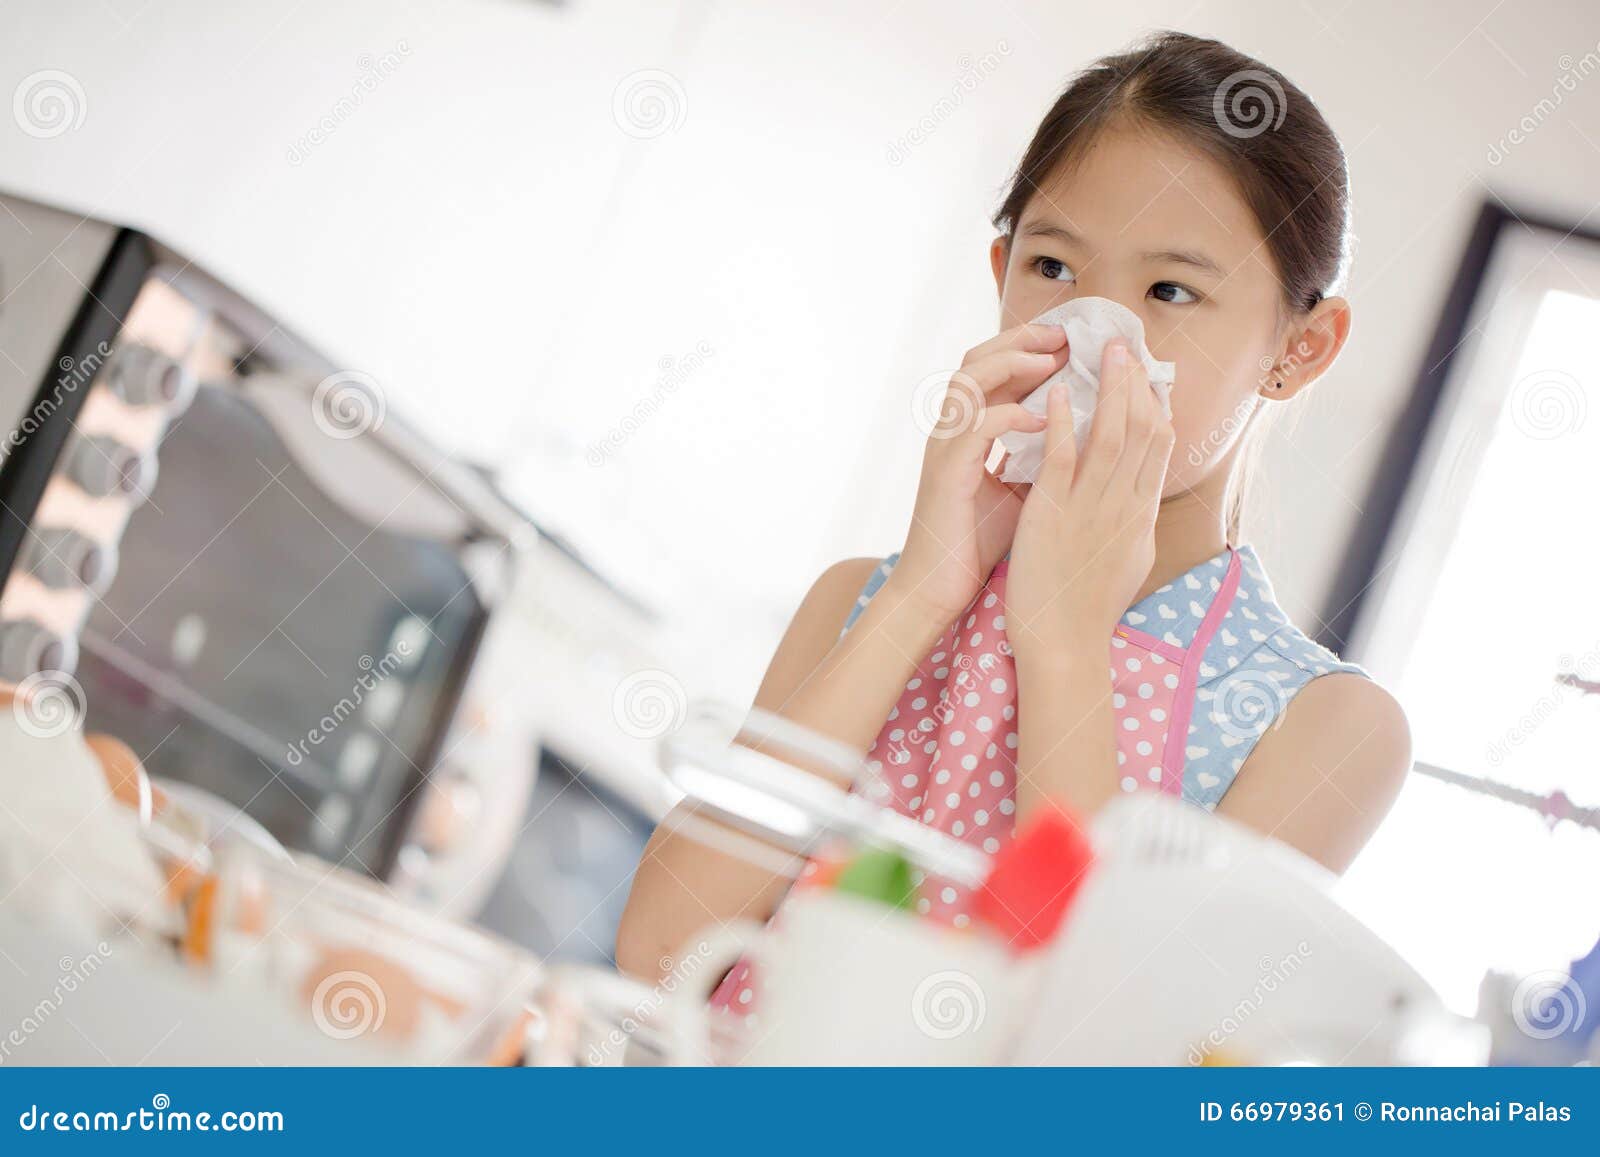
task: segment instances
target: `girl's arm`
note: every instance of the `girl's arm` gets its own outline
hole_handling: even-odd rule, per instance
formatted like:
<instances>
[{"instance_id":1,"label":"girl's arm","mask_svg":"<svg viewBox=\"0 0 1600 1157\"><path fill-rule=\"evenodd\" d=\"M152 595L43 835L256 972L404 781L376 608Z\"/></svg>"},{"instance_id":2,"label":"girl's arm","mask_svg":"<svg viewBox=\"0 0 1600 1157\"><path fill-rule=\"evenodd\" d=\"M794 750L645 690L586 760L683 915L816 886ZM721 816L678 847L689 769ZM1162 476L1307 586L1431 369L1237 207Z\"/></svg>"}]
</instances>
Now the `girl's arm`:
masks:
<instances>
[{"instance_id":1,"label":"girl's arm","mask_svg":"<svg viewBox=\"0 0 1600 1157\"><path fill-rule=\"evenodd\" d=\"M1052 391L1048 413L1045 462L1019 522L1008 589L1007 616L1017 661L1019 736L1017 802L1019 819L1056 798L1089 815L1119 792L1112 691L1106 670L1106 641L1151 563L1151 535L1174 434L1154 404L1144 372L1113 343L1106 346L1107 383L1081 463L1077 461L1066 400ZM1342 673L1314 678L1291 702L1272 731L1259 740L1217 811L1297 848L1337 872L1346 868L1386 814L1410 765L1410 740L1403 712L1383 688L1360 676Z\"/></svg>"},{"instance_id":2,"label":"girl's arm","mask_svg":"<svg viewBox=\"0 0 1600 1157\"><path fill-rule=\"evenodd\" d=\"M1262 736L1215 811L1299 850L1336 873L1345 871L1387 814L1412 763L1409 729L1401 707L1384 688L1359 674L1337 673L1316 677L1294 697L1273 728ZM1020 817L1051 799L1062 799L1080 815L1088 815L1119 794L1115 765L1114 715L1101 647L1067 648L1054 662L1018 668L1020 734L1018 808Z\"/></svg>"},{"instance_id":3,"label":"girl's arm","mask_svg":"<svg viewBox=\"0 0 1600 1157\"><path fill-rule=\"evenodd\" d=\"M1111 681L1107 669L1108 639L1154 563L1154 526L1175 433L1126 342L1118 338L1104 346L1101 395L1082 456L1076 452L1071 411L1064 387L1054 386L1048 396L1045 456L1019 519L1006 588L1006 627L1015 651L1018 703L1017 812L1019 825L1037 808L1060 800L1080 815L1090 815L1120 790Z\"/></svg>"},{"instance_id":4,"label":"girl's arm","mask_svg":"<svg viewBox=\"0 0 1600 1157\"><path fill-rule=\"evenodd\" d=\"M1007 619L1016 653L1019 727L1017 806L1019 822L1034 809L1060 799L1085 816L1119 793L1112 691L1106 670L1106 641L1150 563L1150 538L1172 439L1171 424L1159 418L1141 368L1110 353L1106 389L1081 463L1077 462L1065 398L1050 397L1046 460L1019 523L1008 587ZM1382 687L1356 674L1340 673L1316 677L1294 697L1274 728L1260 739L1216 811L1288 844L1337 872L1347 867L1387 813L1410 766L1410 738L1402 709Z\"/></svg>"},{"instance_id":5,"label":"girl's arm","mask_svg":"<svg viewBox=\"0 0 1600 1157\"><path fill-rule=\"evenodd\" d=\"M834 566L817 581L797 612L768 670L754 704L866 753L917 666L983 583L1009 545L1023 500L983 469L993 440L1010 431L1040 432L1045 423L1017 402L1066 364L1069 352L1060 326L1021 325L969 350L950 385L927 444L912 522L898 563L845 637L838 634L876 561L856 560ZM654 980L674 967L672 958L696 930L740 916L761 920L769 917L788 886L789 877L706 846L693 829L710 822L682 804L664 819L646 846L618 932L617 959L621 969Z\"/></svg>"},{"instance_id":6,"label":"girl's arm","mask_svg":"<svg viewBox=\"0 0 1600 1157\"><path fill-rule=\"evenodd\" d=\"M837 635L878 560L856 559L834 565L817 580L799 608L773 657L754 704L864 752L870 747L916 665L949 626L891 576L873 596L847 636ZM738 917L766 920L786 891L791 879L709 846L697 828L714 822L696 814L691 800L676 806L653 833L637 870L617 937L616 956L622 970L652 981L670 971L682 946L699 930Z\"/></svg>"},{"instance_id":7,"label":"girl's arm","mask_svg":"<svg viewBox=\"0 0 1600 1157\"><path fill-rule=\"evenodd\" d=\"M1292 846L1338 873L1347 868L1388 812L1411 765L1410 733L1403 711L1391 695L1378 684L1355 673L1334 673L1315 678L1294 697L1274 728L1261 737L1216 811Z\"/></svg>"}]
</instances>

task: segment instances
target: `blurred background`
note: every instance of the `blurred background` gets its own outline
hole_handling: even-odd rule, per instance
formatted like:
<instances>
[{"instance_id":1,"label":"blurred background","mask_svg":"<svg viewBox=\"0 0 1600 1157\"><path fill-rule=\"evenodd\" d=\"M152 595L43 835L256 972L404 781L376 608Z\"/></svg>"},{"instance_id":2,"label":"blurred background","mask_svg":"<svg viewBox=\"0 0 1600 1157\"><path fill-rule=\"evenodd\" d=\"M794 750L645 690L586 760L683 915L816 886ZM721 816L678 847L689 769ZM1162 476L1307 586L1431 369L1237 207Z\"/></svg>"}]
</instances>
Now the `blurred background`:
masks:
<instances>
[{"instance_id":1,"label":"blurred background","mask_svg":"<svg viewBox=\"0 0 1600 1157\"><path fill-rule=\"evenodd\" d=\"M1271 435L1246 526L1300 625L1385 681L1410 712L1421 773L1341 888L1348 902L1467 1010L1483 971L1560 965L1592 941L1600 833L1559 816L1600 804L1600 611L1595 610L1594 464L1600 457L1593 337L1600 325L1600 11L1584 0L1259 5L1222 0L1101 7L1018 0L985 5L457 0L218 5L189 0L8 0L0 46L0 191L67 215L141 230L234 292L374 390L388 411L526 515L564 560L560 577L519 589L512 610L532 640L497 677L490 706L532 720L541 774L472 910L489 924L555 955L604 957L638 847L669 798L652 767L657 725L617 719L618 695L643 689L667 723L690 696L747 702L795 604L821 569L846 556L887 554L901 545L923 441L912 410L916 387L994 331L998 315L986 255L998 195L1040 117L1073 70L1157 27L1215 36L1280 68L1316 100L1346 145L1354 192L1353 335L1339 364ZM59 264L54 246L26 261L0 253L0 318Z\"/></svg>"}]
</instances>

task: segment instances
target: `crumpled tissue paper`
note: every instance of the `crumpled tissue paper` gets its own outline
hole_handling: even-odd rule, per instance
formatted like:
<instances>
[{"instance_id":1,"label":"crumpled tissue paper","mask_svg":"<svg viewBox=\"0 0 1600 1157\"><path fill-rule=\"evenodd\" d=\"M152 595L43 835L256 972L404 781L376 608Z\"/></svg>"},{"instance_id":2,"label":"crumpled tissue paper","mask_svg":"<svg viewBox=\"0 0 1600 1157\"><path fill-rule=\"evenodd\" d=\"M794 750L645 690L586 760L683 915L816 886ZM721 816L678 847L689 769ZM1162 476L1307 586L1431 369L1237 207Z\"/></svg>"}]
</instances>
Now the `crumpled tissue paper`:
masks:
<instances>
[{"instance_id":1,"label":"crumpled tissue paper","mask_svg":"<svg viewBox=\"0 0 1600 1157\"><path fill-rule=\"evenodd\" d=\"M1142 321L1135 313L1113 300L1093 296L1072 299L1034 318L1033 324L1060 324L1066 331L1069 350L1069 363L1023 399L1021 405L1030 412L1045 415L1049 388L1063 381L1068 387L1076 445L1082 452L1098 400L1101 359L1105 345L1112 337L1123 336L1144 368L1166 414L1170 417L1170 390L1175 374L1175 363L1156 361L1146 347ZM1042 463L1046 435L1011 431L998 439L1009 455L1000 478L1005 483L1033 483Z\"/></svg>"}]
</instances>

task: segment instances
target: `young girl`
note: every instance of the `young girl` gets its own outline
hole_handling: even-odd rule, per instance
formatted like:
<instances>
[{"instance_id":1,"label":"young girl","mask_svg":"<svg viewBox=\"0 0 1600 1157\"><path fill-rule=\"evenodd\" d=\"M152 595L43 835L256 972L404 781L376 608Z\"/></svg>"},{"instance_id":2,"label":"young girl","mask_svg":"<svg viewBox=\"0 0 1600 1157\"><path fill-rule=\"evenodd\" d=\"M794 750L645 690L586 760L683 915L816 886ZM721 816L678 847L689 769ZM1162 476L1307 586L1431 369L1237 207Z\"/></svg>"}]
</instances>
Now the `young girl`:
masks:
<instances>
[{"instance_id":1,"label":"young girl","mask_svg":"<svg viewBox=\"0 0 1600 1157\"><path fill-rule=\"evenodd\" d=\"M837 563L811 587L774 656L755 703L862 750L891 786L896 809L992 853L1030 814L1059 802L1085 816L1125 791L1162 790L1251 826L1342 872L1386 814L1410 762L1408 729L1398 704L1363 672L1317 645L1286 618L1254 550L1237 542L1240 439L1267 411L1294 398L1331 367L1349 332L1350 305L1336 295L1347 245L1347 175L1340 143L1308 97L1274 70L1217 42L1169 32L1097 63L1073 81L1041 122L998 213L990 257L999 296L1002 332L968 352L951 388L982 392L947 408L966 416L929 438L906 542L897 555ZM654 980L697 930L736 917L770 917L789 883L677 831L676 812L656 831L639 866L617 943L622 968ZM1085 448L1076 451L1064 388L1053 389L1043 420L1018 404L1068 360L1063 329L1026 322L1076 296L1109 297L1139 314L1154 358L1177 363L1169 418L1125 342L1105 347L1099 404ZM1007 486L984 467L995 439L1006 431L1045 432L1046 461L1033 485ZM918 897L922 912L965 924L968 896L944 884ZM736 968L718 995L737 1006L749 992Z\"/></svg>"}]
</instances>

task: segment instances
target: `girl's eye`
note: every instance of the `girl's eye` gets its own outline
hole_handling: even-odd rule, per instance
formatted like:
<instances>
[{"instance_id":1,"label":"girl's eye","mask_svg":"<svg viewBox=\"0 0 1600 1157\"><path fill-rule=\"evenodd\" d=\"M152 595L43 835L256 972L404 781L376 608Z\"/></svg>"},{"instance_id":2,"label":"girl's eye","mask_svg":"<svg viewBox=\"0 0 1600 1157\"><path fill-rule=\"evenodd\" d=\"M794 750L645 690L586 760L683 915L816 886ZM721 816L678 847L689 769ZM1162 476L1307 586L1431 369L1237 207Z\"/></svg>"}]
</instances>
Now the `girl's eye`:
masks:
<instances>
[{"instance_id":1,"label":"girl's eye","mask_svg":"<svg viewBox=\"0 0 1600 1157\"><path fill-rule=\"evenodd\" d=\"M1151 287L1150 294L1160 301L1173 304L1191 304L1199 301L1199 295L1185 287L1176 283L1163 281L1156 283Z\"/></svg>"},{"instance_id":2,"label":"girl's eye","mask_svg":"<svg viewBox=\"0 0 1600 1157\"><path fill-rule=\"evenodd\" d=\"M1048 279L1070 281L1075 279L1070 269L1060 260L1048 257L1035 258L1034 264L1036 271Z\"/></svg>"}]
</instances>

